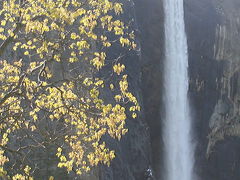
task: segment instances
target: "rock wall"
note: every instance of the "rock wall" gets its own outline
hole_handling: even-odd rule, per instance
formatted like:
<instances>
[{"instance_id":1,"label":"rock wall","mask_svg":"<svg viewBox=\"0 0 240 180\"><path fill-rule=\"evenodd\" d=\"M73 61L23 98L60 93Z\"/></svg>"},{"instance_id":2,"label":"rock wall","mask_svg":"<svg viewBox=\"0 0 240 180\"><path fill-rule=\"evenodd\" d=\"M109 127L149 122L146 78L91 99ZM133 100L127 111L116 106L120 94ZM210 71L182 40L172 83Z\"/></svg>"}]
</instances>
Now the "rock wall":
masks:
<instances>
[{"instance_id":1,"label":"rock wall","mask_svg":"<svg viewBox=\"0 0 240 180\"><path fill-rule=\"evenodd\" d=\"M240 73L239 69L240 61L240 38L239 34L240 22L240 2L236 0L223 1L217 0L213 0L212 2L215 11L219 19L215 27L213 58L220 64L222 64L222 69L221 76L216 81L217 90L219 95L212 114L211 115L209 123L210 132L208 136L209 141L206 152L209 159L209 163L213 168L209 173L213 174L212 179L226 180L229 179L236 180L240 178L239 168L240 166L240 152L239 154L240 147L239 132L240 132L239 123L240 118L239 113L239 95L240 91L239 84Z\"/></svg>"},{"instance_id":2,"label":"rock wall","mask_svg":"<svg viewBox=\"0 0 240 180\"><path fill-rule=\"evenodd\" d=\"M162 1L156 0L134 0L135 4L136 14L136 19L138 24L139 32L139 38L141 46L141 70L142 74L141 83L141 87L143 98L143 110L145 114L145 120L148 126L148 130L150 134L151 152L151 163L156 179L159 179L161 174L160 171L161 168L162 150L163 145L161 135L161 115L160 111L162 103L162 96L161 98L163 82L162 76L163 72L163 64L164 42L164 17L163 6Z\"/></svg>"},{"instance_id":3,"label":"rock wall","mask_svg":"<svg viewBox=\"0 0 240 180\"><path fill-rule=\"evenodd\" d=\"M192 104L195 110L194 114L194 129L196 133L196 172L203 180L236 180L240 178L238 170L240 165L239 158L240 160L240 146L238 138L227 138L225 141L224 138L228 136L239 136L239 104L238 100L239 88L239 46L239 33L240 3L236 0L224 1L218 0L204 1L206 0L196 1L186 0L185 6L186 8L186 26L187 30L190 55L190 75L191 79L190 90L190 95L192 100Z\"/></svg>"},{"instance_id":4,"label":"rock wall","mask_svg":"<svg viewBox=\"0 0 240 180\"><path fill-rule=\"evenodd\" d=\"M135 96L137 97L142 109L137 119L133 119L129 116L126 123L129 130L127 134L122 138L120 142L115 141L110 139L107 140L109 145L112 149L116 150L116 157L111 164L110 167L105 166L101 166L99 170L99 180L146 180L146 173L147 169L151 168L152 164L151 160L152 152L151 154L150 134L148 126L146 122L146 118L148 115L144 109L144 105L142 86L142 69L141 62L145 60L142 56L142 52L144 48L140 48L143 46L142 39L142 34L140 24L142 21L139 16L138 11L140 7L138 6L137 2L131 1L123 1L124 5L125 12L123 18L127 21L133 21L133 28L136 33L136 40L138 47L135 52L127 52L124 62L126 66L126 70L128 75L129 87ZM112 52L118 52L118 49L112 49ZM147 10L150 12L150 9Z\"/></svg>"}]
</instances>

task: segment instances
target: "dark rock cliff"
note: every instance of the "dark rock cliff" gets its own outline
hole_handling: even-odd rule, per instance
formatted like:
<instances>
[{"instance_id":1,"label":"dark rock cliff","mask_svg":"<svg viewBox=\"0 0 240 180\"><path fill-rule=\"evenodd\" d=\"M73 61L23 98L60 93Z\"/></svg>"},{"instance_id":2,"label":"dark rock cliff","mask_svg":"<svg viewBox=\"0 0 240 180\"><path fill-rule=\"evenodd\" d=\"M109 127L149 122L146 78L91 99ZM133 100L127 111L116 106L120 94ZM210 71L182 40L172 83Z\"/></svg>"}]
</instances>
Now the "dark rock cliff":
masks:
<instances>
[{"instance_id":1,"label":"dark rock cliff","mask_svg":"<svg viewBox=\"0 0 240 180\"><path fill-rule=\"evenodd\" d=\"M131 90L138 99L142 109L137 119L128 118L126 123L129 130L129 132L122 138L120 142L117 142L110 139L108 141L109 145L112 149L116 150L116 157L111 164L110 167L102 166L99 169L99 180L146 180L146 172L149 167L151 168L152 161L151 155L152 157L149 129L145 119L148 115L144 109L144 96L142 90L141 91L143 73L141 67L141 61L144 61L144 58L142 57L143 43L141 42L142 38L141 39L142 34L140 24L137 22L142 22L142 20L138 19L139 17L138 11L140 7L131 0L129 1L124 1L125 14L123 18L128 21L134 21L133 26L136 33L136 42L139 46L135 52L128 52L125 57L125 61L126 69L128 76L129 85ZM151 12L151 9L148 9L147 12ZM113 49L113 51L118 51L118 49ZM147 42L150 43L151 41Z\"/></svg>"},{"instance_id":2,"label":"dark rock cliff","mask_svg":"<svg viewBox=\"0 0 240 180\"><path fill-rule=\"evenodd\" d=\"M224 1L216 0L202 0L200 1L186 0L185 5L185 17L189 49L189 61L190 65L189 72L191 80L190 87L190 96L192 101L194 121L194 127L196 142L196 171L200 178L206 180L236 180L240 178L239 168L240 164L239 160L240 158L240 142L238 138L228 138L224 140L225 137L239 135L239 115L238 95L240 91L238 84L239 74L239 30L240 6L239 1L235 0Z\"/></svg>"},{"instance_id":3,"label":"dark rock cliff","mask_svg":"<svg viewBox=\"0 0 240 180\"><path fill-rule=\"evenodd\" d=\"M161 107L162 81L163 65L164 41L164 26L163 7L161 1L153 0L146 1L144 0L135 0L136 18L138 23L139 33L139 38L141 45L141 60L142 82L141 87L143 94L143 108L145 115L145 120L149 126L149 130L151 139L151 147L152 167L157 178L160 174L159 170L161 162L161 149L162 145L161 132L161 116L160 111Z\"/></svg>"}]
</instances>

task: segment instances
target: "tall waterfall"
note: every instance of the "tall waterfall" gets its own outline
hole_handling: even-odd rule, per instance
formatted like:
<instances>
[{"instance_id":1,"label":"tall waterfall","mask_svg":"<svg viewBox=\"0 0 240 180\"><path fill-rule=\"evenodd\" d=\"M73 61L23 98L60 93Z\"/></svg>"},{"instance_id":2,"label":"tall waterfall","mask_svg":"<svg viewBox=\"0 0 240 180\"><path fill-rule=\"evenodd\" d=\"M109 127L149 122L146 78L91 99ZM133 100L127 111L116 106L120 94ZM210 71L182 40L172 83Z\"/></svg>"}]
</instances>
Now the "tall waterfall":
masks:
<instances>
[{"instance_id":1,"label":"tall waterfall","mask_svg":"<svg viewBox=\"0 0 240 180\"><path fill-rule=\"evenodd\" d=\"M183 0L164 0L165 20L165 63L164 80L165 88L164 92L165 115L163 127L164 149L164 157L165 167L164 180L194 180L193 173L193 146L191 143L191 121L188 98L187 96L188 90L188 56L186 35L185 30L184 15Z\"/></svg>"}]
</instances>

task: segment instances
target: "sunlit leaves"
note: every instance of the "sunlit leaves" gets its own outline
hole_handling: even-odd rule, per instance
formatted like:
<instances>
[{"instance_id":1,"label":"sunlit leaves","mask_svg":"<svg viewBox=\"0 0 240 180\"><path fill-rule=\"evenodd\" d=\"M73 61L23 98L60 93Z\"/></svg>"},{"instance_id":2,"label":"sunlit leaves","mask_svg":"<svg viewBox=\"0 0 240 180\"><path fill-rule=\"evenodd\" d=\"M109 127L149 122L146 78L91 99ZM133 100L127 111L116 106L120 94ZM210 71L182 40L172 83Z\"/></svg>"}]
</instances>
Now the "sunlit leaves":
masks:
<instances>
[{"instance_id":1,"label":"sunlit leaves","mask_svg":"<svg viewBox=\"0 0 240 180\"><path fill-rule=\"evenodd\" d=\"M137 118L137 113L140 109L136 98L129 90L129 86L125 70L126 68L122 61L122 57L112 60L108 58L108 48L120 44L124 50L134 49L136 45L134 41L134 34L119 17L123 12L123 5L117 1L103 0L87 0L83 2L78 0L27 0L23 1L13 0L4 1L0 14L1 18L0 27L0 43L6 43L8 52L11 48L15 54L12 60L10 55L6 60L0 59L0 111L1 119L0 128L1 132L0 141L2 147L12 147L10 136L23 137L31 144L11 150L23 155L25 159L29 158L26 150L29 145L32 154L36 149L45 148L49 144L54 147L55 153L59 161L58 168L64 168L69 172L74 170L77 175L90 171L92 167L102 163L108 165L115 156L114 151L108 148L106 143L101 140L104 135L108 135L115 139L119 139L128 132L125 126L128 111L133 118ZM7 157L4 149L0 148L0 177L9 175L13 179L32 179L34 168L26 161L22 161L21 167L15 168L17 173L13 174L4 169L5 164L14 160ZM112 103L105 101L104 91L113 93L107 98L112 99ZM108 77L104 76L95 77L105 71L110 65ZM50 129L41 128L48 125ZM38 142L42 138L45 142ZM53 175L48 179L54 179Z\"/></svg>"},{"instance_id":2,"label":"sunlit leaves","mask_svg":"<svg viewBox=\"0 0 240 180\"><path fill-rule=\"evenodd\" d=\"M114 65L113 68L114 72L118 74L118 75L122 74L120 73L123 72L125 68L125 65L123 64L117 63L119 64Z\"/></svg>"},{"instance_id":3,"label":"sunlit leaves","mask_svg":"<svg viewBox=\"0 0 240 180\"><path fill-rule=\"evenodd\" d=\"M97 69L98 70L99 70L104 66L105 62L106 54L103 52L100 53L96 52L94 53L95 57L95 58L92 59L93 66L94 65Z\"/></svg>"}]
</instances>

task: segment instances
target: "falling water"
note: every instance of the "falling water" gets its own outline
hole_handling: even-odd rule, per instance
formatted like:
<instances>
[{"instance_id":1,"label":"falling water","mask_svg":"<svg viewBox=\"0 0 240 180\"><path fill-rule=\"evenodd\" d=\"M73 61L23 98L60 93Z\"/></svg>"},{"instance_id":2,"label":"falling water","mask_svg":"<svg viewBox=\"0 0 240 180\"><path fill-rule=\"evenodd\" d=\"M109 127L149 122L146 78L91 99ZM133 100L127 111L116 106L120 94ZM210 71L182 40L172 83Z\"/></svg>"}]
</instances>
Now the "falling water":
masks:
<instances>
[{"instance_id":1,"label":"falling water","mask_svg":"<svg viewBox=\"0 0 240 180\"><path fill-rule=\"evenodd\" d=\"M191 143L191 120L188 99L187 95L188 89L188 56L186 35L185 31L184 16L183 0L164 0L165 16L165 70L164 74L165 94L164 93L165 114L163 134L165 147L165 167L164 180L194 180L193 175L193 146Z\"/></svg>"}]
</instances>

